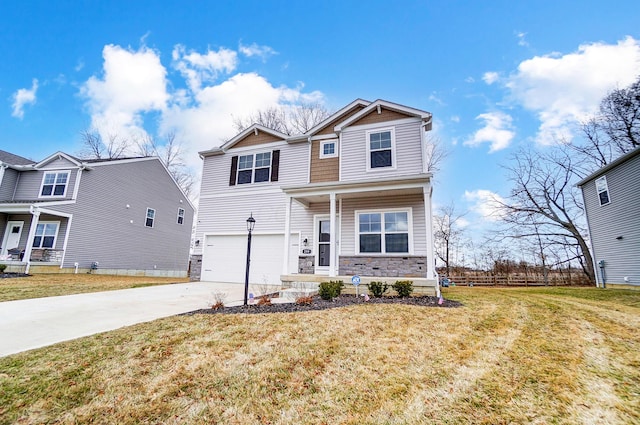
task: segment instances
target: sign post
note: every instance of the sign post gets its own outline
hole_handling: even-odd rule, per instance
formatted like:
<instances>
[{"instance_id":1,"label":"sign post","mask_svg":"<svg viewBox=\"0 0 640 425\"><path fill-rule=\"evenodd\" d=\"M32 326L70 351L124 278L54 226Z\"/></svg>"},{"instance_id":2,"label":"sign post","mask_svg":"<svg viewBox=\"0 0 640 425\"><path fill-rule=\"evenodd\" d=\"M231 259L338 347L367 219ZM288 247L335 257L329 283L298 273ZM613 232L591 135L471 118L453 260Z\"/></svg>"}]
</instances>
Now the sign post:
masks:
<instances>
[{"instance_id":1,"label":"sign post","mask_svg":"<svg viewBox=\"0 0 640 425\"><path fill-rule=\"evenodd\" d=\"M356 290L356 297L359 298L359 291L358 287L361 281L360 276L356 275L353 275L351 279L353 285L355 286Z\"/></svg>"}]
</instances>

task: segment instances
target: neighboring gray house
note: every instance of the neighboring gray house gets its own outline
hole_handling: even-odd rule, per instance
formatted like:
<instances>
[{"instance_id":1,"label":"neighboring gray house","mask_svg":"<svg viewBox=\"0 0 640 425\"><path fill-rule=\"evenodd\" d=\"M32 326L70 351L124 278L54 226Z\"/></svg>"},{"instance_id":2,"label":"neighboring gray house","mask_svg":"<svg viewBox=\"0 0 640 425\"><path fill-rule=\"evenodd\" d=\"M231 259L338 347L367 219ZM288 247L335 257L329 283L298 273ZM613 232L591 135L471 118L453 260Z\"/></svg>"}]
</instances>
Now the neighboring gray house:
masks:
<instances>
[{"instance_id":1,"label":"neighboring gray house","mask_svg":"<svg viewBox=\"0 0 640 425\"><path fill-rule=\"evenodd\" d=\"M248 128L221 146L199 153L204 161L194 255L195 262L201 261L201 280L235 282L244 282L247 244L246 219L251 215L256 221L252 238L250 282L280 284L338 279L350 284L352 275L361 275L363 285L372 280L412 280L418 292L437 293L432 232L431 179L427 158L428 148L426 133L431 129L432 114L428 112L382 100L372 102L357 99L302 135L290 136L257 124Z\"/></svg>"},{"instance_id":2,"label":"neighboring gray house","mask_svg":"<svg viewBox=\"0 0 640 425\"><path fill-rule=\"evenodd\" d=\"M183 277L187 275L194 208L158 157L151 157L105 160L81 160L60 151L37 163L0 150L0 262L31 273L46 272L92 272L110 274Z\"/></svg>"},{"instance_id":3,"label":"neighboring gray house","mask_svg":"<svg viewBox=\"0 0 640 425\"><path fill-rule=\"evenodd\" d=\"M640 148L636 148L579 182L583 195L592 247L598 286L608 285L640 287Z\"/></svg>"}]
</instances>

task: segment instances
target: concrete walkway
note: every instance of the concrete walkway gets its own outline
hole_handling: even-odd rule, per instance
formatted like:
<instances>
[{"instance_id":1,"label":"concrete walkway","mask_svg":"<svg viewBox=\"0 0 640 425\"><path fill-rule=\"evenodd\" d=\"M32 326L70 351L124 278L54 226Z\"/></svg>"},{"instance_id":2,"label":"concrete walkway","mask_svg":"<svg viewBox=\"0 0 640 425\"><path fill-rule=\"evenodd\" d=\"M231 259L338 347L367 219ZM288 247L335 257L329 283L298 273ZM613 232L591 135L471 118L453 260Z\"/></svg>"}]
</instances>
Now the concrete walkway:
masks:
<instances>
[{"instance_id":1,"label":"concrete walkway","mask_svg":"<svg viewBox=\"0 0 640 425\"><path fill-rule=\"evenodd\" d=\"M194 282L73 295L3 302L0 303L0 357L114 329L208 307L213 304L216 293L227 294L224 300L225 306L242 305L244 297L244 284L204 282ZM250 292L256 293L255 289L250 286Z\"/></svg>"}]
</instances>

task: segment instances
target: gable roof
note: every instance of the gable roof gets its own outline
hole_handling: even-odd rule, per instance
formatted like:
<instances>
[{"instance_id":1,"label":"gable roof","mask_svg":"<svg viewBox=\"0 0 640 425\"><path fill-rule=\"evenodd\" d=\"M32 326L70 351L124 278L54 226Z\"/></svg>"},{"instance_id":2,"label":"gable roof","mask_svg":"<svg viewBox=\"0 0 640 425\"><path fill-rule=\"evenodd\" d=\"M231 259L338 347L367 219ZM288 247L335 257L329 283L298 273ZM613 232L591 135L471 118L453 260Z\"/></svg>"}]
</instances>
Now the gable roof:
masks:
<instances>
[{"instance_id":1,"label":"gable roof","mask_svg":"<svg viewBox=\"0 0 640 425\"><path fill-rule=\"evenodd\" d=\"M5 164L12 165L30 165L35 164L35 162L26 158L7 152L3 150L0 150L0 162Z\"/></svg>"},{"instance_id":2,"label":"gable roof","mask_svg":"<svg viewBox=\"0 0 640 425\"><path fill-rule=\"evenodd\" d=\"M201 158L208 156L217 155L222 154L252 134L258 135L258 132L263 132L282 140L286 140L290 138L290 136L275 130L271 129L260 124L255 123L250 126L219 147L204 151L198 152Z\"/></svg>"},{"instance_id":3,"label":"gable roof","mask_svg":"<svg viewBox=\"0 0 640 425\"><path fill-rule=\"evenodd\" d=\"M369 106L372 102L358 98L349 104L339 110L312 128L308 130L305 134L307 136L312 136L316 133L322 130L328 124L340 117L346 114L350 111L357 107L365 107Z\"/></svg>"},{"instance_id":4,"label":"gable roof","mask_svg":"<svg viewBox=\"0 0 640 425\"><path fill-rule=\"evenodd\" d=\"M620 157L586 177L577 183L576 186L580 187L592 180L596 178L621 164L631 159L640 153L640 147L638 147Z\"/></svg>"},{"instance_id":5,"label":"gable roof","mask_svg":"<svg viewBox=\"0 0 640 425\"><path fill-rule=\"evenodd\" d=\"M372 111L377 109L379 114L382 107L397 112L407 115L421 118L426 124L431 125L432 115L430 112L425 111L390 102L380 99L379 99L371 103L362 110L343 121L334 127L335 132L341 132L346 127L372 112Z\"/></svg>"}]
</instances>

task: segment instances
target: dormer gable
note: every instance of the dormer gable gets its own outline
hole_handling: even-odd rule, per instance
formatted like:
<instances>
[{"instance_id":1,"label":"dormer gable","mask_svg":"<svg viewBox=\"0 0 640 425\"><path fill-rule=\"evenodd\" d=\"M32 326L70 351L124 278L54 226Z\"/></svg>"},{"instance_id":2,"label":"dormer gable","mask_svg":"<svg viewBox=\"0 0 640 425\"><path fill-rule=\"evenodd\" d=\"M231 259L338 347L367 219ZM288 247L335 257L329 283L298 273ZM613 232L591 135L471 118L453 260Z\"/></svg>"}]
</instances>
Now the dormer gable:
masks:
<instances>
[{"instance_id":1,"label":"dormer gable","mask_svg":"<svg viewBox=\"0 0 640 425\"><path fill-rule=\"evenodd\" d=\"M37 163L32 166L36 169L49 169L72 168L80 168L84 166L83 162L79 159L67 154L59 151Z\"/></svg>"}]
</instances>

